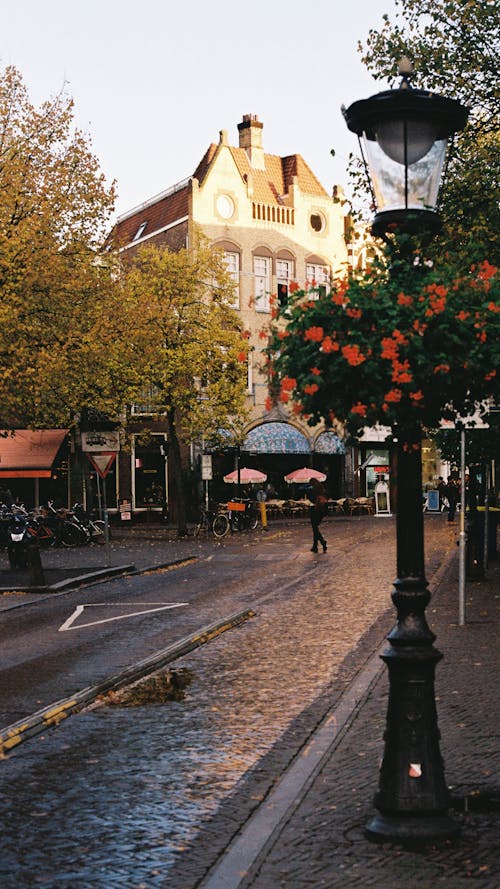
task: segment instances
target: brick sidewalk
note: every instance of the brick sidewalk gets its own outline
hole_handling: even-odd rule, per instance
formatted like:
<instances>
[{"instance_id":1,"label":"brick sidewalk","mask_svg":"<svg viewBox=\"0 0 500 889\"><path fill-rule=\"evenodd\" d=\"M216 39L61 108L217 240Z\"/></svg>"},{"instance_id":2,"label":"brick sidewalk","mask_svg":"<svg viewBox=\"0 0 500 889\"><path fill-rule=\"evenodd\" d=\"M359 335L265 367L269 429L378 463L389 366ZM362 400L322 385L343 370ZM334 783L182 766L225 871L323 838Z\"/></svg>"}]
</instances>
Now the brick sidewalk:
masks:
<instances>
[{"instance_id":1,"label":"brick sidewalk","mask_svg":"<svg viewBox=\"0 0 500 889\"><path fill-rule=\"evenodd\" d=\"M310 787L304 793L299 787L296 807L270 838L262 837L262 851L248 873L226 887L239 885L242 889L317 889L321 887L349 889L398 889L402 885L415 889L471 887L471 880L479 879L482 889L496 889L500 884L498 869L498 808L499 786L497 737L498 619L500 564L496 561L490 565L487 579L467 584L467 624L458 627L458 570L455 558L428 609L428 622L437 636L436 646L445 655L436 672L436 695L447 781L457 804L453 817L462 824L461 840L428 847L425 851L409 851L390 844L372 844L364 838L364 826L374 812L372 800L377 783L387 702L387 680L385 668L339 745L331 751ZM463 812L465 798L469 811Z\"/></svg>"}]
</instances>

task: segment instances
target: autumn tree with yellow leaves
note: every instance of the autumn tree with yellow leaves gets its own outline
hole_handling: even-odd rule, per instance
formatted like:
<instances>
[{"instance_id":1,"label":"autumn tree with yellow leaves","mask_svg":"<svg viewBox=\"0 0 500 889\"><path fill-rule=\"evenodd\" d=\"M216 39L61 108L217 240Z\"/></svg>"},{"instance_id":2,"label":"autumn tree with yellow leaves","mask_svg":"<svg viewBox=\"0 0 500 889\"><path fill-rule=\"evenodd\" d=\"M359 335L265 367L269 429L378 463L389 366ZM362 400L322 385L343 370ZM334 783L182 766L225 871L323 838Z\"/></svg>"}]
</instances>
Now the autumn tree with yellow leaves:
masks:
<instances>
[{"instance_id":1,"label":"autumn tree with yellow leaves","mask_svg":"<svg viewBox=\"0 0 500 889\"><path fill-rule=\"evenodd\" d=\"M170 466L173 478L178 530L183 535L186 529L186 510L183 483L184 468L182 464L180 442L215 437L219 430L232 428L245 414L248 342L242 334L237 313L230 307L234 299L233 284L220 251L214 250L203 237L197 235L191 248L174 253L165 248L144 245L123 269L123 304L128 320L131 381L139 401L144 389L148 392L152 419L163 418L167 423Z\"/></svg>"},{"instance_id":2,"label":"autumn tree with yellow leaves","mask_svg":"<svg viewBox=\"0 0 500 889\"><path fill-rule=\"evenodd\" d=\"M63 92L36 108L31 104L21 74L10 66L0 72L0 383L1 389L0 428L70 426L77 412L87 405L116 413L124 380L119 347L121 321L114 304L118 298L112 266L115 258L100 253L114 205L114 189L107 186L86 136L73 126L73 101Z\"/></svg>"}]
</instances>

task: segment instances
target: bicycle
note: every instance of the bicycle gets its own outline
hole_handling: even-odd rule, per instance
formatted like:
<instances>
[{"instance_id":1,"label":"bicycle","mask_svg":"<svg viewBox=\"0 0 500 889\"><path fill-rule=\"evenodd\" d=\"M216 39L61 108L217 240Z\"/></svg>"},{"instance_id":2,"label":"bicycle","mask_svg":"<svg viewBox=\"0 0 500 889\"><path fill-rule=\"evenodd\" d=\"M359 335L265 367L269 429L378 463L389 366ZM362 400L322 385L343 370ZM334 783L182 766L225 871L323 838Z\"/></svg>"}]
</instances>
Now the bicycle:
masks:
<instances>
[{"instance_id":1,"label":"bicycle","mask_svg":"<svg viewBox=\"0 0 500 889\"><path fill-rule=\"evenodd\" d=\"M233 501L229 501L227 505L230 526L232 532L241 531L254 530L258 527L259 515L256 503L250 500L244 500L234 499Z\"/></svg>"},{"instance_id":2,"label":"bicycle","mask_svg":"<svg viewBox=\"0 0 500 889\"><path fill-rule=\"evenodd\" d=\"M229 517L227 513L219 510L209 509L205 507L201 507L199 520L194 529L194 536L198 536L202 531L206 533L211 531L216 538L222 538L230 531L230 524Z\"/></svg>"}]
</instances>

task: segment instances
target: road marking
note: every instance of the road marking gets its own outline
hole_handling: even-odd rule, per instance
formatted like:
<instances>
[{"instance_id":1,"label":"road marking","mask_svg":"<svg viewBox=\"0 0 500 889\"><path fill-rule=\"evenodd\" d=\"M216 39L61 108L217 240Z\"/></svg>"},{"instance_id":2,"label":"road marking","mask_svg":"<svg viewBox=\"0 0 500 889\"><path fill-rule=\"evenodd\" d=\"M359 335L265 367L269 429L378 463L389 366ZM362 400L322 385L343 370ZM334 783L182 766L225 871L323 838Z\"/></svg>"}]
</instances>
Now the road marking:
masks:
<instances>
[{"instance_id":1,"label":"road marking","mask_svg":"<svg viewBox=\"0 0 500 889\"><path fill-rule=\"evenodd\" d=\"M75 622L83 612L85 608L100 607L110 607L110 603L95 603L77 606L73 613L63 624L59 629L60 632L72 629L79 629L118 620L121 620L142 615L180 607L185 607L189 603L172 603L168 604L160 603L141 603L144 604L154 605L157 607L120 615L73 626ZM119 603L120 606L127 605L135 605L137 608L137 603Z\"/></svg>"}]
</instances>

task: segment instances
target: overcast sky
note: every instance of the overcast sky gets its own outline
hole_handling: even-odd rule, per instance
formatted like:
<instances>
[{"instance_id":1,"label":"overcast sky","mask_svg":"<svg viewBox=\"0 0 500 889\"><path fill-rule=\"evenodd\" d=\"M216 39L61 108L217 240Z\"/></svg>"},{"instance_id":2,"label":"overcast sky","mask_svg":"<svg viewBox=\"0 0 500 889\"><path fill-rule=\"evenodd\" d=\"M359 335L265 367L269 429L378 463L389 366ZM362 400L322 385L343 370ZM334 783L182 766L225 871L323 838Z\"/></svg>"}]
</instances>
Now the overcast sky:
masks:
<instances>
[{"instance_id":1,"label":"overcast sky","mask_svg":"<svg viewBox=\"0 0 500 889\"><path fill-rule=\"evenodd\" d=\"M339 107L386 87L375 83L361 64L356 42L365 38L370 27L380 27L384 12L393 13L393 0L211 0L86 0L80 3L69 0L1 0L0 64L17 66L23 76L34 105L57 93L65 85L75 100L75 122L91 136L94 151L108 180L117 179L117 213L122 213L191 174L211 142L217 142L220 129L227 129L230 144L238 145L237 125L244 113L255 113L264 124L263 137L265 152L284 155L300 152L328 191L336 182L345 183L348 152L357 150L357 138L347 130Z\"/></svg>"}]
</instances>

